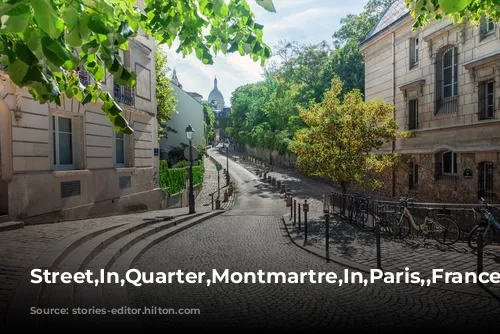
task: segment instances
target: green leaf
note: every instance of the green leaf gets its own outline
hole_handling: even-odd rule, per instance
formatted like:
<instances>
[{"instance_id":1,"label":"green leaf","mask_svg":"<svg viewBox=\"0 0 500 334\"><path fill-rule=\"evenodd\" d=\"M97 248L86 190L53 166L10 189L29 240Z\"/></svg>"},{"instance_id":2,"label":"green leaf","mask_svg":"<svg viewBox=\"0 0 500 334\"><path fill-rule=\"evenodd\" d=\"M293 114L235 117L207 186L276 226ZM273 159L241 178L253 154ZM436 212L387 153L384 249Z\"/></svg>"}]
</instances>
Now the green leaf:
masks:
<instances>
[{"instance_id":1,"label":"green leaf","mask_svg":"<svg viewBox=\"0 0 500 334\"><path fill-rule=\"evenodd\" d=\"M466 8L472 1L473 0L439 0L439 4L443 9L446 14L449 14L458 12Z\"/></svg>"},{"instance_id":2,"label":"green leaf","mask_svg":"<svg viewBox=\"0 0 500 334\"><path fill-rule=\"evenodd\" d=\"M27 45L30 49L36 56L38 59L42 59L43 55L40 38L40 34L39 30L31 28L28 28L24 33L24 39Z\"/></svg>"},{"instance_id":3,"label":"green leaf","mask_svg":"<svg viewBox=\"0 0 500 334\"><path fill-rule=\"evenodd\" d=\"M79 15L77 11L74 7L70 6L63 9L62 13L62 17L66 25L69 30L73 29L78 23L78 15Z\"/></svg>"},{"instance_id":4,"label":"green leaf","mask_svg":"<svg viewBox=\"0 0 500 334\"><path fill-rule=\"evenodd\" d=\"M268 11L272 12L276 12L276 10L272 0L255 0L257 3L259 5Z\"/></svg>"},{"instance_id":5,"label":"green leaf","mask_svg":"<svg viewBox=\"0 0 500 334\"><path fill-rule=\"evenodd\" d=\"M128 40L129 38L135 34L135 32L131 27L128 22L129 21L123 21L120 25L118 33L124 41Z\"/></svg>"},{"instance_id":6,"label":"green leaf","mask_svg":"<svg viewBox=\"0 0 500 334\"><path fill-rule=\"evenodd\" d=\"M29 66L25 63L18 59L12 63L8 65L7 70L11 80L16 84L20 86L29 69Z\"/></svg>"},{"instance_id":7,"label":"green leaf","mask_svg":"<svg viewBox=\"0 0 500 334\"><path fill-rule=\"evenodd\" d=\"M90 30L98 34L106 35L112 31L106 26L106 25L98 14L92 13L89 17L88 22L88 26Z\"/></svg>"},{"instance_id":8,"label":"green leaf","mask_svg":"<svg viewBox=\"0 0 500 334\"><path fill-rule=\"evenodd\" d=\"M59 40L55 40L47 36L42 36L42 49L44 54L50 62L57 66L61 66L65 65L69 69L76 69L76 60L72 53L68 49L64 47Z\"/></svg>"},{"instance_id":9,"label":"green leaf","mask_svg":"<svg viewBox=\"0 0 500 334\"><path fill-rule=\"evenodd\" d=\"M77 47L81 45L82 43L82 39L80 35L80 30L78 25L74 27L73 28L65 37L66 42L71 46L73 47Z\"/></svg>"},{"instance_id":10,"label":"green leaf","mask_svg":"<svg viewBox=\"0 0 500 334\"><path fill-rule=\"evenodd\" d=\"M58 38L62 32L64 28L64 24L63 20L58 17L58 14L56 9L52 7L51 3L47 0L36 0L32 1L29 1L34 11L34 16L41 30L42 30L46 33L53 38Z\"/></svg>"},{"instance_id":11,"label":"green leaf","mask_svg":"<svg viewBox=\"0 0 500 334\"><path fill-rule=\"evenodd\" d=\"M85 105L90 102L91 102L93 96L91 95L93 94L87 94L84 99L81 103L83 104L81 105Z\"/></svg>"},{"instance_id":12,"label":"green leaf","mask_svg":"<svg viewBox=\"0 0 500 334\"><path fill-rule=\"evenodd\" d=\"M14 47L14 50L21 61L28 65L30 67L35 66L39 61L37 58L25 43L21 41L17 41Z\"/></svg>"},{"instance_id":13,"label":"green leaf","mask_svg":"<svg viewBox=\"0 0 500 334\"><path fill-rule=\"evenodd\" d=\"M28 12L23 14L14 16L5 16L1 17L1 28L0 33L20 33L25 31L28 25L30 16Z\"/></svg>"},{"instance_id":14,"label":"green leaf","mask_svg":"<svg viewBox=\"0 0 500 334\"><path fill-rule=\"evenodd\" d=\"M230 53L236 52L238 49L238 43L236 42L234 42L228 50L227 52Z\"/></svg>"}]
</instances>

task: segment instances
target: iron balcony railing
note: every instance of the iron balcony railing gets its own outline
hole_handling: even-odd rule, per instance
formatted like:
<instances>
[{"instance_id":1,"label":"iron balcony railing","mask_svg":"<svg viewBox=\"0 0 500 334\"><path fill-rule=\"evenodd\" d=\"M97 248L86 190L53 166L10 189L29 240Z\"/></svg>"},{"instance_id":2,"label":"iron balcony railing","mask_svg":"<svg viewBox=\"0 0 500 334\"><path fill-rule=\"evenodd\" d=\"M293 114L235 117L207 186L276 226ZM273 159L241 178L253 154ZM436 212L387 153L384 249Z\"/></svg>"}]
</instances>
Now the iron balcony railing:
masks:
<instances>
[{"instance_id":1,"label":"iron balcony railing","mask_svg":"<svg viewBox=\"0 0 500 334\"><path fill-rule=\"evenodd\" d=\"M114 83L114 97L117 102L120 102L127 105L134 106L135 104L135 99L134 92L132 88L127 86L123 86L116 83Z\"/></svg>"},{"instance_id":2,"label":"iron balcony railing","mask_svg":"<svg viewBox=\"0 0 500 334\"><path fill-rule=\"evenodd\" d=\"M92 84L93 79L92 76L89 72L82 68L78 68L77 71L78 71L78 75L80 82L83 86L87 87Z\"/></svg>"}]
</instances>

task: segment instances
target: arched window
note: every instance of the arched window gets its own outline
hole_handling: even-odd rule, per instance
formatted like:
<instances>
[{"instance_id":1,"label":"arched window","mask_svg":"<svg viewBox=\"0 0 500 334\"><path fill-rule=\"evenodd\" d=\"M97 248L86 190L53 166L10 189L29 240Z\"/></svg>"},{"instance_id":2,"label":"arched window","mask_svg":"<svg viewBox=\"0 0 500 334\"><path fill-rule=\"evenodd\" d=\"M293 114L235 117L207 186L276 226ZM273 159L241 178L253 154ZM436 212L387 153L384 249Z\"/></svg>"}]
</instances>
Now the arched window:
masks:
<instances>
[{"instance_id":1,"label":"arched window","mask_svg":"<svg viewBox=\"0 0 500 334\"><path fill-rule=\"evenodd\" d=\"M435 180L438 181L448 183L453 183L456 181L458 168L457 167L457 154L451 151L444 151L436 153L435 158Z\"/></svg>"},{"instance_id":2,"label":"arched window","mask_svg":"<svg viewBox=\"0 0 500 334\"><path fill-rule=\"evenodd\" d=\"M458 95L458 61L457 48L452 46L446 46L438 52L436 60L436 107L435 114L442 114L456 112L456 102L454 98Z\"/></svg>"}]
</instances>

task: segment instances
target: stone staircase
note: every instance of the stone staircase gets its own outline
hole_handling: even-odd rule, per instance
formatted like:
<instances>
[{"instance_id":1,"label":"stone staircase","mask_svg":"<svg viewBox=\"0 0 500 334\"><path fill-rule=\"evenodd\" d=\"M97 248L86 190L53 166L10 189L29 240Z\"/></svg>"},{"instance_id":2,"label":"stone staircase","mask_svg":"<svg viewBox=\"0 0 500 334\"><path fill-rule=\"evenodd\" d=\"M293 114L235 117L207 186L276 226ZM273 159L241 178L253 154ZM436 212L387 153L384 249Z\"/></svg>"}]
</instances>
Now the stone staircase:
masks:
<instances>
[{"instance_id":1,"label":"stone staircase","mask_svg":"<svg viewBox=\"0 0 500 334\"><path fill-rule=\"evenodd\" d=\"M224 209L178 216L118 225L81 232L64 239L41 255L22 279L8 308L4 322L8 327L43 328L79 328L85 326L112 326L118 324L132 327L137 325L135 317L130 315L105 315L99 314L76 315L71 311L80 307L86 309L122 308L128 306L128 283L124 282L111 283L105 282L95 283L94 279L99 279L102 273L117 273L120 279L124 279L126 271L133 266L137 259L152 246L181 231L223 213ZM32 269L47 269L52 272L84 273L88 271L92 273L92 283L74 283L62 284L59 276L58 284L37 284L30 282L34 278L31 274ZM32 307L55 310L68 309L69 315L29 315Z\"/></svg>"},{"instance_id":2,"label":"stone staircase","mask_svg":"<svg viewBox=\"0 0 500 334\"><path fill-rule=\"evenodd\" d=\"M0 232L22 228L24 227L24 223L20 221L11 221L11 220L9 215L0 215Z\"/></svg>"}]
</instances>

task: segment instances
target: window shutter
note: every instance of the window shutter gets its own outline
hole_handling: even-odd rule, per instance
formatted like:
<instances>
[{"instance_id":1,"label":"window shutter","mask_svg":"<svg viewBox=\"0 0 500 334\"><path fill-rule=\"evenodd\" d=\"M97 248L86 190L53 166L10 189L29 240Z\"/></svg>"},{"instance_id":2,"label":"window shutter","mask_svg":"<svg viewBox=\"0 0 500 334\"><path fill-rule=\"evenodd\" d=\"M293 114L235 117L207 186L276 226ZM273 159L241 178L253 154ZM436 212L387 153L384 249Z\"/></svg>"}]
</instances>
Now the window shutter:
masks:
<instances>
[{"instance_id":1,"label":"window shutter","mask_svg":"<svg viewBox=\"0 0 500 334\"><path fill-rule=\"evenodd\" d=\"M478 116L479 120L481 120L485 118L485 106L486 108L485 101L485 96L486 98L485 89L485 84L482 82L481 81L478 85Z\"/></svg>"},{"instance_id":2,"label":"window shutter","mask_svg":"<svg viewBox=\"0 0 500 334\"><path fill-rule=\"evenodd\" d=\"M409 68L412 69L414 65L416 60L415 57L415 38L414 40L413 38L409 40L410 45L409 52L410 50L409 63Z\"/></svg>"}]
</instances>

